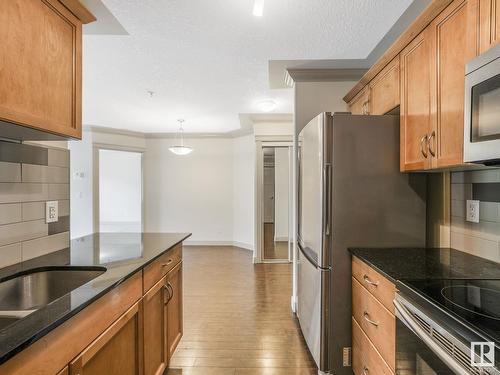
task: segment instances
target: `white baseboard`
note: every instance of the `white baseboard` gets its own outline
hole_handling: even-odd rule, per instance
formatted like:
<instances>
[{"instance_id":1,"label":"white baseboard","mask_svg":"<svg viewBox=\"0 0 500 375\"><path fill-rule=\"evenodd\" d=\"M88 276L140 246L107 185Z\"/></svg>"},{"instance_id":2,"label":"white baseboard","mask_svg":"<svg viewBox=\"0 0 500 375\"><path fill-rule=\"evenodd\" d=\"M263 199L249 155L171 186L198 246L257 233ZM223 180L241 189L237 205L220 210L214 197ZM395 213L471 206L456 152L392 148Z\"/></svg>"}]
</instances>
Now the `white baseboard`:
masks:
<instances>
[{"instance_id":1,"label":"white baseboard","mask_svg":"<svg viewBox=\"0 0 500 375\"><path fill-rule=\"evenodd\" d=\"M253 244L236 241L234 241L233 244L233 246L245 249L250 251L254 251L254 246Z\"/></svg>"},{"instance_id":2,"label":"white baseboard","mask_svg":"<svg viewBox=\"0 0 500 375\"><path fill-rule=\"evenodd\" d=\"M188 241L184 241L184 245L189 246L232 246L241 248L246 250L253 251L254 251L254 247L253 244L235 241L202 241L186 240Z\"/></svg>"},{"instance_id":3,"label":"white baseboard","mask_svg":"<svg viewBox=\"0 0 500 375\"><path fill-rule=\"evenodd\" d=\"M279 237L274 237L274 241L277 242L288 242L289 238L286 236L281 236L283 237L277 236Z\"/></svg>"}]
</instances>

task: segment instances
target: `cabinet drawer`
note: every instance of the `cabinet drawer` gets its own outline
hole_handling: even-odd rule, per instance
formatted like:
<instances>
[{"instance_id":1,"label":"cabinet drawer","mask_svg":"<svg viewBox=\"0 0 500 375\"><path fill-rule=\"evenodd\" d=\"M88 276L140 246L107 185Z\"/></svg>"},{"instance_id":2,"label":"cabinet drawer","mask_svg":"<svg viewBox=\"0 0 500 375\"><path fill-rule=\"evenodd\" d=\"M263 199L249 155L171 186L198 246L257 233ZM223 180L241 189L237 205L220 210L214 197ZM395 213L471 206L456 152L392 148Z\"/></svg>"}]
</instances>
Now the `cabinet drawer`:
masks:
<instances>
[{"instance_id":1,"label":"cabinet drawer","mask_svg":"<svg viewBox=\"0 0 500 375\"><path fill-rule=\"evenodd\" d=\"M353 349L352 365L353 371L355 375L375 374L378 375L393 375L393 373L389 367L382 358L354 318L352 320L352 351Z\"/></svg>"},{"instance_id":2,"label":"cabinet drawer","mask_svg":"<svg viewBox=\"0 0 500 375\"><path fill-rule=\"evenodd\" d=\"M395 285L386 278L358 258L353 257L352 262L352 276L361 284L380 302L392 313L394 314L394 307L393 302L396 290Z\"/></svg>"},{"instance_id":3,"label":"cabinet drawer","mask_svg":"<svg viewBox=\"0 0 500 375\"><path fill-rule=\"evenodd\" d=\"M144 294L154 285L180 262L182 258L182 246L183 245L179 244L169 251L162 255L157 259L153 262L144 268L143 286Z\"/></svg>"},{"instance_id":4,"label":"cabinet drawer","mask_svg":"<svg viewBox=\"0 0 500 375\"><path fill-rule=\"evenodd\" d=\"M354 318L392 370L395 368L395 329L396 327L395 316L392 314L354 278L352 278L352 309Z\"/></svg>"}]
</instances>

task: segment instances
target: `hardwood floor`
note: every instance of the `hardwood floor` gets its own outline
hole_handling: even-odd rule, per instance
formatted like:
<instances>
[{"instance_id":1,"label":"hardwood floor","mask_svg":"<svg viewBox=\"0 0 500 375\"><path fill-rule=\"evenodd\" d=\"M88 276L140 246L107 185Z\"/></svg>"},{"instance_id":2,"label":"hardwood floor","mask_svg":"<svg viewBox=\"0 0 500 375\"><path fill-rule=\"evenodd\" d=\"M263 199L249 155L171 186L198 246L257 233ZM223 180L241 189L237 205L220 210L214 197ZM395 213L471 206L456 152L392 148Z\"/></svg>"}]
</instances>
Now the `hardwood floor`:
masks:
<instances>
[{"instance_id":1,"label":"hardwood floor","mask_svg":"<svg viewBox=\"0 0 500 375\"><path fill-rule=\"evenodd\" d=\"M231 247L184 247L184 335L172 359L167 375L308 375L317 374L316 368L303 339L296 320L290 309L291 283L291 264L252 264L252 255L250 251Z\"/></svg>"},{"instance_id":2,"label":"hardwood floor","mask_svg":"<svg viewBox=\"0 0 500 375\"><path fill-rule=\"evenodd\" d=\"M274 241L274 223L264 223L264 259L271 260L288 260L289 255L288 252L288 243L285 241Z\"/></svg>"}]
</instances>

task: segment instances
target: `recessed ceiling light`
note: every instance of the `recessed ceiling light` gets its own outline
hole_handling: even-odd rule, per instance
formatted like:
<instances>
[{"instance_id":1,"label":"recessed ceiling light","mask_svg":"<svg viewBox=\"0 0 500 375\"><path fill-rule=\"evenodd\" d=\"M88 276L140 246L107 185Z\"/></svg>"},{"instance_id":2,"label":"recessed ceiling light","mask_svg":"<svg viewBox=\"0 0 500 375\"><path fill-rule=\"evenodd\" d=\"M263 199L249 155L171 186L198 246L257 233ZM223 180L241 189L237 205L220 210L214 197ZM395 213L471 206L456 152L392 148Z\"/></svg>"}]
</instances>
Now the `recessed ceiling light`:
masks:
<instances>
[{"instance_id":1,"label":"recessed ceiling light","mask_svg":"<svg viewBox=\"0 0 500 375\"><path fill-rule=\"evenodd\" d=\"M276 101L275 101L271 99L265 99L267 100L262 100L256 103L257 108L261 111L264 112L271 112L276 109L277 105Z\"/></svg>"},{"instance_id":2,"label":"recessed ceiling light","mask_svg":"<svg viewBox=\"0 0 500 375\"><path fill-rule=\"evenodd\" d=\"M253 11L253 15L257 17L262 17L263 15L264 0L255 0L254 5Z\"/></svg>"}]
</instances>

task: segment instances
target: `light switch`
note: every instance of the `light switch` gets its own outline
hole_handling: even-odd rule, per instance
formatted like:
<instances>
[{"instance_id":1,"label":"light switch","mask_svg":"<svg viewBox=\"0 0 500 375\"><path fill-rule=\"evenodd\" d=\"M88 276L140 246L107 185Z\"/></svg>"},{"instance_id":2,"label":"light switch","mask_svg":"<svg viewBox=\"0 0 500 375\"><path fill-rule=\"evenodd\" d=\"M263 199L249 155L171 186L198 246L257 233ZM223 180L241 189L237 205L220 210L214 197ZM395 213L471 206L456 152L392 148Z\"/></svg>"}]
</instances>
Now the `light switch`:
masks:
<instances>
[{"instance_id":1,"label":"light switch","mask_svg":"<svg viewBox=\"0 0 500 375\"><path fill-rule=\"evenodd\" d=\"M470 222L479 223L479 216L480 212L479 211L480 201L478 200L467 200L466 203L466 220Z\"/></svg>"},{"instance_id":2,"label":"light switch","mask_svg":"<svg viewBox=\"0 0 500 375\"><path fill-rule=\"evenodd\" d=\"M58 201L47 201L46 204L46 223L50 223L59 221L58 220Z\"/></svg>"}]
</instances>

